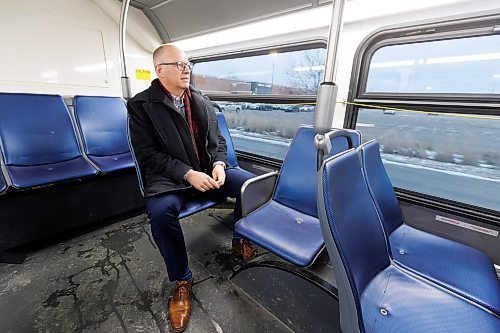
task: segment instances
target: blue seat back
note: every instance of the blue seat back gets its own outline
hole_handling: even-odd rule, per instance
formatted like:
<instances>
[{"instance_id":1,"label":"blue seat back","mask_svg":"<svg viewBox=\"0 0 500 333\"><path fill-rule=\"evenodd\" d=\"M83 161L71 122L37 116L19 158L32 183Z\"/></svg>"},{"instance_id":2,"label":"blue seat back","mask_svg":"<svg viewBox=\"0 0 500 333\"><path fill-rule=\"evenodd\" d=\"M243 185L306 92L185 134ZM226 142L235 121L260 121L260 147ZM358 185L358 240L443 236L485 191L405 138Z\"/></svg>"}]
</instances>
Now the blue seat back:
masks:
<instances>
[{"instance_id":1,"label":"blue seat back","mask_svg":"<svg viewBox=\"0 0 500 333\"><path fill-rule=\"evenodd\" d=\"M369 282L380 272L391 264L384 233L378 219L377 213L372 201L361 170L361 164L356 150L347 150L325 161L318 175L318 186L320 222L325 241L335 272L339 293L342 319L344 322L342 327L356 327L355 331L363 330L360 302L361 295Z\"/></svg>"},{"instance_id":2,"label":"blue seat back","mask_svg":"<svg viewBox=\"0 0 500 333\"><path fill-rule=\"evenodd\" d=\"M232 139L230 135L228 127L224 116L221 112L217 112L217 117L219 129L222 135L223 135L226 142L227 150L227 154L228 162L231 167L236 167L239 165L238 164L234 147Z\"/></svg>"},{"instance_id":3,"label":"blue seat back","mask_svg":"<svg viewBox=\"0 0 500 333\"><path fill-rule=\"evenodd\" d=\"M0 93L0 142L4 156L5 165L28 166L59 162L75 158L81 155L73 125L71 121L70 114L61 96L55 95L47 95Z\"/></svg>"},{"instance_id":4,"label":"blue seat back","mask_svg":"<svg viewBox=\"0 0 500 333\"><path fill-rule=\"evenodd\" d=\"M317 154L314 145L314 138L316 134L313 127L307 126L302 126L297 131L291 144L284 161L280 173L273 198L276 201L288 207L314 217L318 217L316 198L316 190ZM332 150L329 156L348 149L348 143L346 137L337 137L332 140ZM359 131L351 130L347 130L351 135L352 144L355 147L359 146L361 139L361 135Z\"/></svg>"},{"instance_id":5,"label":"blue seat back","mask_svg":"<svg viewBox=\"0 0 500 333\"><path fill-rule=\"evenodd\" d=\"M122 98L117 97L79 96L75 96L74 101L74 113L83 138L84 147L86 154L96 156L107 156L124 153L129 151L126 135L127 117L127 112L125 103Z\"/></svg>"},{"instance_id":6,"label":"blue seat back","mask_svg":"<svg viewBox=\"0 0 500 333\"><path fill-rule=\"evenodd\" d=\"M373 196L373 200L380 215L385 231L387 235L391 234L394 230L403 224L403 219L398 201L392 185L383 164L380 154L379 143L373 140L364 144L359 147L363 171L365 175L365 179L370 192Z\"/></svg>"}]
</instances>

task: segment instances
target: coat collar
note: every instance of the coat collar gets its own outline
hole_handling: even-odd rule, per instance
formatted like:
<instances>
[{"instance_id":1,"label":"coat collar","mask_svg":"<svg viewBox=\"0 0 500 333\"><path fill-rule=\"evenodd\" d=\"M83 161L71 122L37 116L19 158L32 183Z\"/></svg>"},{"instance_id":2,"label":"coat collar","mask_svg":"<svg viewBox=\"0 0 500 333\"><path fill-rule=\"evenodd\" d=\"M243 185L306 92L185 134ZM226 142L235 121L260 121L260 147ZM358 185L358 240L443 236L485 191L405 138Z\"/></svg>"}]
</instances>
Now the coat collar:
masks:
<instances>
[{"instance_id":1,"label":"coat collar","mask_svg":"<svg viewBox=\"0 0 500 333\"><path fill-rule=\"evenodd\" d=\"M150 97L152 102L165 102L163 103L169 104L170 99L164 91L159 79L155 79L151 82L150 93Z\"/></svg>"},{"instance_id":2,"label":"coat collar","mask_svg":"<svg viewBox=\"0 0 500 333\"><path fill-rule=\"evenodd\" d=\"M164 91L161 84L158 79L154 79L151 83L151 85L149 88L133 97L128 103L139 102L146 102L161 103L165 105L173 110L178 112L173 103L170 97ZM209 101L204 97L203 93L191 85L190 86L190 99L192 107L199 108L203 108L205 103Z\"/></svg>"},{"instance_id":3,"label":"coat collar","mask_svg":"<svg viewBox=\"0 0 500 333\"><path fill-rule=\"evenodd\" d=\"M166 94L164 89L159 80L160 79L155 79L151 82L151 86L150 88L151 94L150 94L152 103L153 102L164 102L168 104L169 103L165 100L170 100L170 96ZM189 98L192 98L192 91L196 94L200 94L200 92L191 85L190 86L188 93Z\"/></svg>"}]
</instances>

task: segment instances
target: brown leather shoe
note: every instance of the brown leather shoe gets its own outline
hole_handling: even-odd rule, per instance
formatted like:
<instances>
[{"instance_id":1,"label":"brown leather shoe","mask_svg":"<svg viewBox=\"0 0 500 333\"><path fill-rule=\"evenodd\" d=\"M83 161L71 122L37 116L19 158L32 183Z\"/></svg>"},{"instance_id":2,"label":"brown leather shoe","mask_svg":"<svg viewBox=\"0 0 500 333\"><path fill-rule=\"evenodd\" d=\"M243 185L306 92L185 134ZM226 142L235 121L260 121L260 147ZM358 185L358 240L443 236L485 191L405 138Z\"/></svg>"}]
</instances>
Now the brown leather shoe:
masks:
<instances>
[{"instance_id":1,"label":"brown leather shoe","mask_svg":"<svg viewBox=\"0 0 500 333\"><path fill-rule=\"evenodd\" d=\"M232 244L232 250L237 253L241 255L243 257L244 261L249 261L254 258L257 254L257 249L255 246L251 245L249 241L247 239L243 238L237 242Z\"/></svg>"},{"instance_id":2,"label":"brown leather shoe","mask_svg":"<svg viewBox=\"0 0 500 333\"><path fill-rule=\"evenodd\" d=\"M186 328L189 322L191 310L191 297L192 287L194 279L193 278L189 281L181 281L177 282L173 295L169 305L169 317L173 332L183 332Z\"/></svg>"}]
</instances>

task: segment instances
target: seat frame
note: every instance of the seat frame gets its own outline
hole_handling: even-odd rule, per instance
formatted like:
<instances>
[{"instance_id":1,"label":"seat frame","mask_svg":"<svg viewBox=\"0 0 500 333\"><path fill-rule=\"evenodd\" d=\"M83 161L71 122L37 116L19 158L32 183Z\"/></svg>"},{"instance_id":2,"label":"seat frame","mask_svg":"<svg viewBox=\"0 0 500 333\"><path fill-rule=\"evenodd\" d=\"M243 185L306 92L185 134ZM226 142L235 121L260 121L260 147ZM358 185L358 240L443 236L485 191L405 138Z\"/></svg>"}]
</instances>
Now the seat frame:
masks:
<instances>
[{"instance_id":1,"label":"seat frame","mask_svg":"<svg viewBox=\"0 0 500 333\"><path fill-rule=\"evenodd\" d=\"M380 156L377 141L371 140L358 147L358 152L362 167L364 179L380 220L392 258L400 265L420 276L456 293L500 315L500 296L494 299L495 294L500 295L500 287L493 264L488 256L476 249L455 241L417 229L405 223L397 198ZM455 270L451 272L442 269L448 265L452 265ZM471 277L477 279L474 285L467 284ZM430 260L434 265L427 265ZM400 239L404 244L400 245Z\"/></svg>"},{"instance_id":2,"label":"seat frame","mask_svg":"<svg viewBox=\"0 0 500 333\"><path fill-rule=\"evenodd\" d=\"M282 177L294 177L298 175L284 175L283 169L278 173L272 172L247 181L243 186L241 195L243 216L242 220L238 221L235 226L235 230L246 238L295 265L299 267L307 267L311 266L322 252L324 248L324 243L319 226L319 222L316 209L316 216L309 214L310 209L297 209L297 207L291 207L276 198L276 194L280 185L280 179L285 179ZM308 223L312 220L316 220L318 226L317 237L308 239L307 245L310 247L305 250L308 254L300 253L296 253L292 254L292 249L285 249L280 243L284 240L280 237L274 241L270 241L272 234L277 231L270 228L267 232L262 224L257 230L252 230L251 222L252 214L255 216L260 214L262 209L282 210L295 212L295 217L286 222L293 226L304 222ZM338 137L346 139L348 148L354 144L357 146L361 143L361 133L357 131L341 129L337 129L333 131L336 134L328 138L326 156L330 153L332 146L331 142ZM298 140L299 131L309 130L313 131L313 126L301 126L298 131L292 142L291 147L283 163L284 166L292 161L290 150L299 145L295 140ZM304 230L301 225L290 233L290 238L298 239L297 234ZM311 148L314 149L315 142L311 142ZM353 142L353 135L356 135L356 142ZM272 219L266 222L272 225ZM313 159L313 164L317 160ZM309 252L313 249L314 253ZM296 155L297 151L292 153ZM321 244L319 248L316 245Z\"/></svg>"},{"instance_id":3,"label":"seat frame","mask_svg":"<svg viewBox=\"0 0 500 333\"><path fill-rule=\"evenodd\" d=\"M327 159L322 165L318 174L318 202L321 226L336 278L340 301L341 328L346 332L360 332L383 331L393 329L398 325L420 324L405 328L413 332L419 331L421 327L433 328L441 333L451 328L453 332L462 325L456 322L467 322L468 326L461 331L468 331L476 324L473 319L477 319L483 332L500 329L500 323L497 316L487 309L464 298L457 294L419 276L399 265L392 258L378 213L372 200L362 174L359 156L356 150L350 149ZM368 269L364 262L356 262L358 256L369 256L363 260L372 263ZM353 237L369 237L368 246L366 241L352 242ZM415 298L427 302L428 306L411 304ZM349 213L344 210L355 208L357 212ZM357 232L361 227L364 232L361 236ZM361 205L366 208L362 210L356 209ZM415 297L411 297L411 292L416 292ZM444 313L449 319L443 318ZM362 251L356 247L363 247ZM350 172L355 172L351 177Z\"/></svg>"}]
</instances>

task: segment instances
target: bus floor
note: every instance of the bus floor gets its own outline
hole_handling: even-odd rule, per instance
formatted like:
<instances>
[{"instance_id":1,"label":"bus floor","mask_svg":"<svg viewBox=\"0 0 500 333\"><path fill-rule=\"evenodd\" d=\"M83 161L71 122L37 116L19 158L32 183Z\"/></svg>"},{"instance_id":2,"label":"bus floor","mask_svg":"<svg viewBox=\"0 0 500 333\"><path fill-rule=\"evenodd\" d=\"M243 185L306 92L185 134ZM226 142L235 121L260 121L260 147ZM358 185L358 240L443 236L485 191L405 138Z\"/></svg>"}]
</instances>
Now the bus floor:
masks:
<instances>
[{"instance_id":1,"label":"bus floor","mask_svg":"<svg viewBox=\"0 0 500 333\"><path fill-rule=\"evenodd\" d=\"M168 302L174 285L168 282L163 260L153 241L147 217L143 214L111 224L99 229L29 253L23 265L0 264L0 332L170 332L167 310ZM256 302L251 299L228 278L242 266L242 260L230 250L232 230L227 226L232 218L231 210L224 207L204 211L181 221L188 250L190 265L195 277L191 319L186 332L290 332L289 328Z\"/></svg>"}]
</instances>

